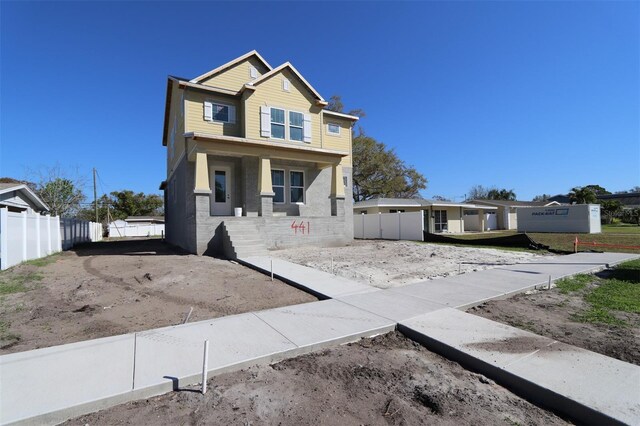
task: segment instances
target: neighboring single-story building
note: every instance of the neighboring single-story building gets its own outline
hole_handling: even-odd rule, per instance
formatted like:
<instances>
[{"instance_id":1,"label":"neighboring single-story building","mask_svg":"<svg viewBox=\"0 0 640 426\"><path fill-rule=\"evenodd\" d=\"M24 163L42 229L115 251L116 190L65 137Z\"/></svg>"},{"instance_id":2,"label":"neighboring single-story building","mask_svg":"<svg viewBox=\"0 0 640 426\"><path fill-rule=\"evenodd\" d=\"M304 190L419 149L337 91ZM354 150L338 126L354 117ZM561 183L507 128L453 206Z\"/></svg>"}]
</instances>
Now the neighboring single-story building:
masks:
<instances>
[{"instance_id":1,"label":"neighboring single-story building","mask_svg":"<svg viewBox=\"0 0 640 426\"><path fill-rule=\"evenodd\" d=\"M146 236L154 236L163 235L165 230L164 221L164 217L158 216L130 216L123 220L119 219L109 223L109 237L123 237Z\"/></svg>"},{"instance_id":2,"label":"neighboring single-story building","mask_svg":"<svg viewBox=\"0 0 640 426\"><path fill-rule=\"evenodd\" d=\"M470 231L491 230L491 215L495 216L496 207L478 204L458 203L423 199L377 198L354 203L354 214L402 213L406 212L425 211L424 220L424 229L430 233L440 233L444 232L459 233Z\"/></svg>"},{"instance_id":3,"label":"neighboring single-story building","mask_svg":"<svg viewBox=\"0 0 640 426\"><path fill-rule=\"evenodd\" d=\"M559 205L559 203L554 201L539 202L527 201L495 200L475 199L464 202L471 204L479 204L497 207L496 216L496 228L491 229L510 230L517 230L517 216L516 212L518 207L543 207L553 205Z\"/></svg>"},{"instance_id":4,"label":"neighboring single-story building","mask_svg":"<svg viewBox=\"0 0 640 426\"><path fill-rule=\"evenodd\" d=\"M6 208L11 212L18 212L37 213L44 214L50 211L49 207L25 184L15 183L0 183L0 208Z\"/></svg>"},{"instance_id":5,"label":"neighboring single-story building","mask_svg":"<svg viewBox=\"0 0 640 426\"><path fill-rule=\"evenodd\" d=\"M605 201L618 201L622 205L623 209L627 209L640 208L640 192L634 192L632 193L610 194L605 194L597 195L597 204Z\"/></svg>"}]
</instances>

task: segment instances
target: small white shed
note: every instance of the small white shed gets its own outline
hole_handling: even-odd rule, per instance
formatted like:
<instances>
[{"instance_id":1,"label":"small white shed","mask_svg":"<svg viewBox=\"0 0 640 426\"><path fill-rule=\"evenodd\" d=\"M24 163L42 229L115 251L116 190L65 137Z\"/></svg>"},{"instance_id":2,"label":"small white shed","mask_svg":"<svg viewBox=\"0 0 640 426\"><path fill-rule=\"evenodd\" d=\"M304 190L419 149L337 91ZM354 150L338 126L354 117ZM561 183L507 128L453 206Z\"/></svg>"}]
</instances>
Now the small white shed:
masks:
<instances>
[{"instance_id":1,"label":"small white shed","mask_svg":"<svg viewBox=\"0 0 640 426\"><path fill-rule=\"evenodd\" d=\"M517 228L518 232L534 232L567 233L573 232L578 233L601 233L600 208L600 204L580 204L578 205L566 205L542 207L517 207Z\"/></svg>"}]
</instances>

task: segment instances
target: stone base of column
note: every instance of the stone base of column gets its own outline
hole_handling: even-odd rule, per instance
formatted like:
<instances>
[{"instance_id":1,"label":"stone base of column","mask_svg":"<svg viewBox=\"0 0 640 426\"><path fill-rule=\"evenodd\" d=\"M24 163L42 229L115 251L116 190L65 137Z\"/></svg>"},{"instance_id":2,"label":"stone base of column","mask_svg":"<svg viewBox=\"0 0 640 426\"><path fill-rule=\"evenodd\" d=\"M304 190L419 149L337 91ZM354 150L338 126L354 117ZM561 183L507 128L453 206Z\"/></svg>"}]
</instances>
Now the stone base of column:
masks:
<instances>
[{"instance_id":1,"label":"stone base of column","mask_svg":"<svg viewBox=\"0 0 640 426\"><path fill-rule=\"evenodd\" d=\"M331 199L331 215L333 216L344 217L345 213L345 198L343 197L338 197L332 196Z\"/></svg>"},{"instance_id":2,"label":"stone base of column","mask_svg":"<svg viewBox=\"0 0 640 426\"><path fill-rule=\"evenodd\" d=\"M265 217L269 217L273 216L273 199L276 193L261 193L260 196L259 215Z\"/></svg>"}]
</instances>

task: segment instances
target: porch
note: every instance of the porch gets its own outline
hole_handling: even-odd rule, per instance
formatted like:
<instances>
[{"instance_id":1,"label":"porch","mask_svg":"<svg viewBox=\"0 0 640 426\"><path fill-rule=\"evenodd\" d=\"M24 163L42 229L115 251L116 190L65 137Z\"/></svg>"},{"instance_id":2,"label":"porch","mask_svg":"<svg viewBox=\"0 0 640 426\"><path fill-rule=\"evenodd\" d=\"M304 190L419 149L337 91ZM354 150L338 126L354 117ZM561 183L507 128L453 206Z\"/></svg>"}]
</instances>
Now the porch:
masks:
<instances>
[{"instance_id":1,"label":"porch","mask_svg":"<svg viewBox=\"0 0 640 426\"><path fill-rule=\"evenodd\" d=\"M344 216L345 187L350 179L350 168L344 169L341 162L348 153L312 148L304 146L253 141L239 144L217 139L205 139L193 137L188 161L194 164L194 190L201 217L207 214L207 208L203 207L204 200L208 202L208 215L218 217L240 216L253 217L315 217Z\"/></svg>"}]
</instances>

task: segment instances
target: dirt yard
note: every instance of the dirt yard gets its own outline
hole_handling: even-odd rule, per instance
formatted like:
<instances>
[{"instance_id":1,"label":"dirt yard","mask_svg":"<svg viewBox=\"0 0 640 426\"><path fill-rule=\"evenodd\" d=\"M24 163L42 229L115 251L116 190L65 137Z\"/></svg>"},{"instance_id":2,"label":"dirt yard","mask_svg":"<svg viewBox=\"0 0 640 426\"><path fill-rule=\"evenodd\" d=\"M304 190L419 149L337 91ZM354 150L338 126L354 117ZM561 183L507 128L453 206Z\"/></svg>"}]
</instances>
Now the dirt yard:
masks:
<instances>
[{"instance_id":1,"label":"dirt yard","mask_svg":"<svg viewBox=\"0 0 640 426\"><path fill-rule=\"evenodd\" d=\"M640 271L636 280L623 282L610 280L612 274L618 271L604 271L596 276L579 275L567 280L562 287L516 295L505 300L493 300L471 309L467 312L522 329L627 362L640 365L640 288ZM615 291L616 287L621 285L632 291ZM614 305L622 303L622 308Z\"/></svg>"},{"instance_id":2,"label":"dirt yard","mask_svg":"<svg viewBox=\"0 0 640 426\"><path fill-rule=\"evenodd\" d=\"M289 360L270 366L253 367L239 372L222 375L209 380L209 391L203 396L192 388L118 406L69 421L68 425L126 424L135 425L176 424L204 425L209 424L249 425L258 424L303 425L402 425L425 424L454 425L500 424L507 425L543 425L566 424L562 419L527 402L481 375L469 372L460 366L433 353L396 332Z\"/></svg>"},{"instance_id":3,"label":"dirt yard","mask_svg":"<svg viewBox=\"0 0 640 426\"><path fill-rule=\"evenodd\" d=\"M0 274L0 354L22 351L182 323L192 306L194 310L189 321L194 321L270 308L315 301L314 297L278 281L271 282L268 277L237 264L224 260L185 254L157 240L132 240L96 243L17 266Z\"/></svg>"},{"instance_id":4,"label":"dirt yard","mask_svg":"<svg viewBox=\"0 0 640 426\"><path fill-rule=\"evenodd\" d=\"M332 272L332 257L334 274L380 288L387 288L405 285L429 279L444 277L454 274L493 268L501 265L525 262L540 257L540 255L522 251L511 251L482 248L460 247L402 241L355 241L347 247L322 248L300 248L281 250L273 252L274 256L327 272Z\"/></svg>"}]
</instances>

